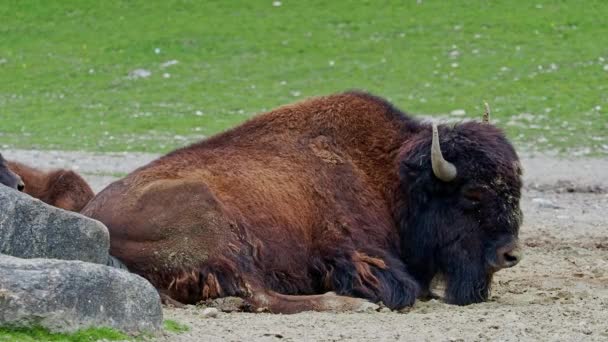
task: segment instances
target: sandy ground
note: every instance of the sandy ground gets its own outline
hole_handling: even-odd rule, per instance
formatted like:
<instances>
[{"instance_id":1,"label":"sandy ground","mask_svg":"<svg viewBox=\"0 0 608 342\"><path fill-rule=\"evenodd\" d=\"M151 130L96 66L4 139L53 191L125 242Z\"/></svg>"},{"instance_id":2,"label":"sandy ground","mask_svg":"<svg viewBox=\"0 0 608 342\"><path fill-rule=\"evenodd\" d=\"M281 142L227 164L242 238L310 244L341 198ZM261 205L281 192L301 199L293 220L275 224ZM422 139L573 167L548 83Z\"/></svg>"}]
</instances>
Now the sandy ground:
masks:
<instances>
[{"instance_id":1,"label":"sandy ground","mask_svg":"<svg viewBox=\"0 0 608 342\"><path fill-rule=\"evenodd\" d=\"M189 307L185 309L165 309L165 317L190 326L190 331L182 334L167 333L157 339L165 341L340 341L473 341L477 340L534 341L608 341L608 159L557 159L553 157L526 155L522 159L525 170L525 190L522 202L526 222L521 229L521 239L525 247L526 256L518 266L500 272L496 275L491 300L485 303L461 307L447 305L439 301L418 302L412 309L401 312L344 313L305 313L293 315L222 313L216 318L202 318L200 307ZM149 154L94 154L75 152L14 151L3 151L4 157L44 167L72 167L82 173L97 192L113 180L157 157Z\"/></svg>"}]
</instances>

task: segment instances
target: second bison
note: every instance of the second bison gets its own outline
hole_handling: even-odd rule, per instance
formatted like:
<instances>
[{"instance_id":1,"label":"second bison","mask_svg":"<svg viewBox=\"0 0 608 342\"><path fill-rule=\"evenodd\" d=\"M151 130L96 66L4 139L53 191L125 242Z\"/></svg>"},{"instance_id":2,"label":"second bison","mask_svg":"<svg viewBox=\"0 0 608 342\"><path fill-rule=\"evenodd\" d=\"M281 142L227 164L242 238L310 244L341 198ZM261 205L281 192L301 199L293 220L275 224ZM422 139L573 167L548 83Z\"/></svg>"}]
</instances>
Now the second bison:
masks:
<instances>
[{"instance_id":1,"label":"second bison","mask_svg":"<svg viewBox=\"0 0 608 342\"><path fill-rule=\"evenodd\" d=\"M45 172L21 163L13 161L7 161L6 164L10 170L19 176L22 181L22 185L19 190L50 205L66 210L78 212L85 206L94 195L93 191L85 180L78 174L72 170L58 169Z\"/></svg>"}]
</instances>

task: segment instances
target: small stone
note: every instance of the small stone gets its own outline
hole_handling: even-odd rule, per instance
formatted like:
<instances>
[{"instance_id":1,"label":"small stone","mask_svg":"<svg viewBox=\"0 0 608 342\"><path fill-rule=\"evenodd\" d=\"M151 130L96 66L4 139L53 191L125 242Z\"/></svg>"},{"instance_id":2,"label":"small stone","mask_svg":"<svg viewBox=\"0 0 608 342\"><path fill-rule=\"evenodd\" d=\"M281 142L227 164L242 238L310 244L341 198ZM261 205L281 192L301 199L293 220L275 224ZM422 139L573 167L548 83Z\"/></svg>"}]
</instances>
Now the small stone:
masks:
<instances>
[{"instance_id":1,"label":"small stone","mask_svg":"<svg viewBox=\"0 0 608 342\"><path fill-rule=\"evenodd\" d=\"M536 204L540 207L543 208L555 209L559 209L562 208L556 205L551 201L547 199L541 198L534 198L533 197L532 202Z\"/></svg>"},{"instance_id":2,"label":"small stone","mask_svg":"<svg viewBox=\"0 0 608 342\"><path fill-rule=\"evenodd\" d=\"M201 311L201 316L205 318L216 318L219 314L220 311L216 308L206 308Z\"/></svg>"},{"instance_id":3,"label":"small stone","mask_svg":"<svg viewBox=\"0 0 608 342\"><path fill-rule=\"evenodd\" d=\"M224 297L218 298L212 300L208 300L202 303L205 307L212 308L216 308L223 312L236 312L241 311L246 304L244 299L239 297Z\"/></svg>"},{"instance_id":4,"label":"small stone","mask_svg":"<svg viewBox=\"0 0 608 342\"><path fill-rule=\"evenodd\" d=\"M151 71L144 69L136 69L129 72L128 77L129 79L133 79L146 78L152 75Z\"/></svg>"},{"instance_id":5,"label":"small stone","mask_svg":"<svg viewBox=\"0 0 608 342\"><path fill-rule=\"evenodd\" d=\"M278 339L282 339L284 337L282 333L264 333L263 336L268 337L274 337Z\"/></svg>"},{"instance_id":6,"label":"small stone","mask_svg":"<svg viewBox=\"0 0 608 342\"><path fill-rule=\"evenodd\" d=\"M354 310L355 312L360 313L370 313L377 312L377 311L379 308L380 307L376 304L369 302L365 301L358 307Z\"/></svg>"}]
</instances>

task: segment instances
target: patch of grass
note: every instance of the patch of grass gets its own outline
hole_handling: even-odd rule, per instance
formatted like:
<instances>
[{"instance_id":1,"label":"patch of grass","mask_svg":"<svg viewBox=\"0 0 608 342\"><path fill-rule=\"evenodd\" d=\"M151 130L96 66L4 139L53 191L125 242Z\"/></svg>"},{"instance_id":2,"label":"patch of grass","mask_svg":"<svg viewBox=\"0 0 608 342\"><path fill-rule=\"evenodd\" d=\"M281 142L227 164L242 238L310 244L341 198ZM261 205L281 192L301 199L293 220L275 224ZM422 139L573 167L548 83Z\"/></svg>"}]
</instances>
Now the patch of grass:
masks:
<instances>
[{"instance_id":1,"label":"patch of grass","mask_svg":"<svg viewBox=\"0 0 608 342\"><path fill-rule=\"evenodd\" d=\"M0 327L0 342L37 342L41 341L58 342L79 342L105 340L110 341L115 341L132 340L129 336L115 330L108 328L93 328L84 330L80 330L72 334L56 333L52 333L45 329L40 327L30 328L12 328Z\"/></svg>"},{"instance_id":2,"label":"patch of grass","mask_svg":"<svg viewBox=\"0 0 608 342\"><path fill-rule=\"evenodd\" d=\"M186 332L190 330L190 327L186 325L173 320L165 320L164 323L164 329L167 331L179 334L182 333Z\"/></svg>"},{"instance_id":3,"label":"patch of grass","mask_svg":"<svg viewBox=\"0 0 608 342\"><path fill-rule=\"evenodd\" d=\"M492 105L494 122L503 127L516 142L536 149L579 150L604 153L608 152L608 26L604 24L608 1L547 0L532 2L523 0L401 1L282 1L278 7L271 1L197 1L179 0L69 1L24 0L0 4L0 147L162 152L234 126L256 113L309 96L327 94L353 88L366 89L383 96L408 112L435 115L463 109L466 117L479 118L484 98ZM143 78L128 77L136 68L150 71L150 76Z\"/></svg>"}]
</instances>

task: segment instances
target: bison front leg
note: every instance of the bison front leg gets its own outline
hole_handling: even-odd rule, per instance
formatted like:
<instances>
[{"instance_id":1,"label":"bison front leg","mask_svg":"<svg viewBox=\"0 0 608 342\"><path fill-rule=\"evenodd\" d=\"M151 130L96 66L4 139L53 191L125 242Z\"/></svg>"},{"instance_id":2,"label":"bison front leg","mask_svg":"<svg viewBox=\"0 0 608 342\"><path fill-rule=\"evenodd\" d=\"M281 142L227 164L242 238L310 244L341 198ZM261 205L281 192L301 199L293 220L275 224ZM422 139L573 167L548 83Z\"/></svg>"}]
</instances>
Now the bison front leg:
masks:
<instances>
[{"instance_id":1,"label":"bison front leg","mask_svg":"<svg viewBox=\"0 0 608 342\"><path fill-rule=\"evenodd\" d=\"M381 302L391 309L401 309L408 306L412 306L420 293L420 288L417 282L407 273L406 268L401 260L379 251L375 253L358 251L345 252L334 250L329 253L324 253L314 261L314 271L326 291L335 291L338 295L363 298L375 303Z\"/></svg>"}]
</instances>

